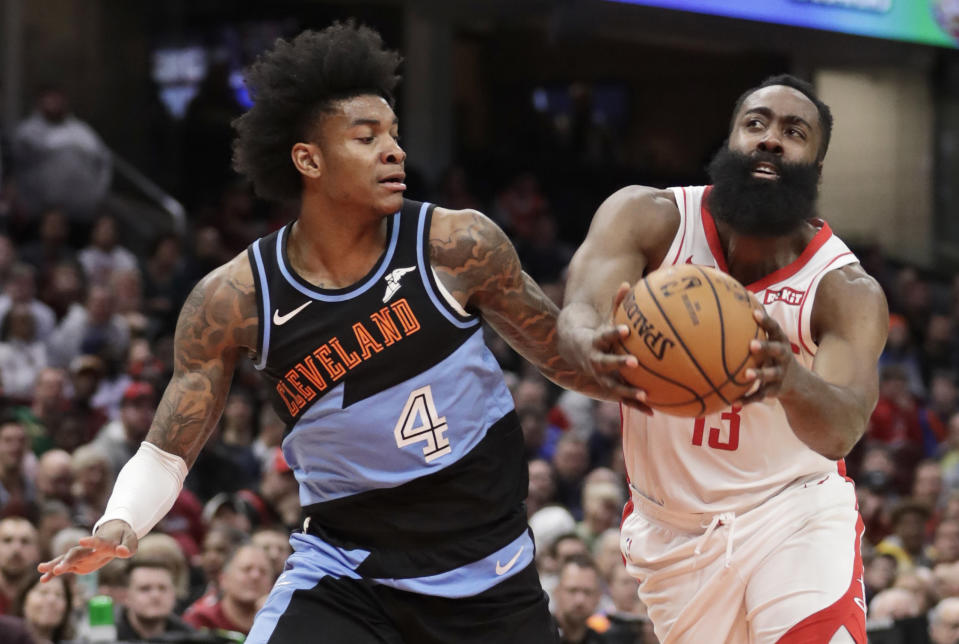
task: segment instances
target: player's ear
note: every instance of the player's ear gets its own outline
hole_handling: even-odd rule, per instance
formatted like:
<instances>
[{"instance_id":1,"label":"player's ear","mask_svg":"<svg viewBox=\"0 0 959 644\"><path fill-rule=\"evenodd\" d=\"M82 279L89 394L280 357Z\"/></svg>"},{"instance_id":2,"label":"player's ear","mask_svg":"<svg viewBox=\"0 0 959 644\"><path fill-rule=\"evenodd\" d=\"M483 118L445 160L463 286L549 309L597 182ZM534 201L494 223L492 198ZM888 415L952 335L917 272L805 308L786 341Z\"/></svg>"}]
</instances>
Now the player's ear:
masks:
<instances>
[{"instance_id":1,"label":"player's ear","mask_svg":"<svg viewBox=\"0 0 959 644\"><path fill-rule=\"evenodd\" d=\"M292 148L291 153L291 158L297 170L303 175L310 178L317 178L322 175L323 165L323 161L322 152L319 146L314 143L297 142Z\"/></svg>"}]
</instances>

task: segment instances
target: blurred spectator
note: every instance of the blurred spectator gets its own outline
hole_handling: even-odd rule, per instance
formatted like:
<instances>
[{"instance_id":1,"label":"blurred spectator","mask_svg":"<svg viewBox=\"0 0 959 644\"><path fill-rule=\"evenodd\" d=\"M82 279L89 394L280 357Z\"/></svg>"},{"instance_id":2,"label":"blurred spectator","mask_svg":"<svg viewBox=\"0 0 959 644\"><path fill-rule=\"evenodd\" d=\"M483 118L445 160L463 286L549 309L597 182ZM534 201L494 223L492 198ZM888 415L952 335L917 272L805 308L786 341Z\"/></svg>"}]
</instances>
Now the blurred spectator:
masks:
<instances>
[{"instance_id":1,"label":"blurred spectator","mask_svg":"<svg viewBox=\"0 0 959 644\"><path fill-rule=\"evenodd\" d=\"M113 485L115 474L108 453L102 448L94 444L87 444L76 449L72 455L72 467L74 480L73 493L76 505L77 522L81 525L90 529L103 513Z\"/></svg>"},{"instance_id":2,"label":"blurred spectator","mask_svg":"<svg viewBox=\"0 0 959 644\"><path fill-rule=\"evenodd\" d=\"M907 381L910 392L915 396L920 398L925 396L925 389L919 352L912 341L908 323L902 315L894 313L889 317L889 326L886 344L878 362L880 369L888 365L895 365L902 369Z\"/></svg>"},{"instance_id":3,"label":"blurred spectator","mask_svg":"<svg viewBox=\"0 0 959 644\"><path fill-rule=\"evenodd\" d=\"M594 544L592 549L592 553L604 581L608 584L612 577L614 568L624 566L623 557L620 547L620 531L618 526L608 529L600 535Z\"/></svg>"},{"instance_id":4,"label":"blurred spectator","mask_svg":"<svg viewBox=\"0 0 959 644\"><path fill-rule=\"evenodd\" d=\"M536 458L529 461L528 465L529 475L528 494L526 500L527 516L530 517L542 508L554 502L556 488L555 475L551 464L543 459Z\"/></svg>"},{"instance_id":5,"label":"blurred spectator","mask_svg":"<svg viewBox=\"0 0 959 644\"><path fill-rule=\"evenodd\" d=\"M943 484L941 467L937 461L929 459L921 462L916 466L911 494L912 498L925 504L933 511L933 519L938 519L936 509L942 504Z\"/></svg>"},{"instance_id":6,"label":"blurred spectator","mask_svg":"<svg viewBox=\"0 0 959 644\"><path fill-rule=\"evenodd\" d=\"M941 600L930 612L928 617L929 623L929 634L932 644L959 644L959 597L948 597Z\"/></svg>"},{"instance_id":7,"label":"blurred spectator","mask_svg":"<svg viewBox=\"0 0 959 644\"><path fill-rule=\"evenodd\" d=\"M231 255L224 245L221 233L215 226L207 225L198 228L195 233L192 253L188 259L186 272L187 282L190 287L213 270L229 260Z\"/></svg>"},{"instance_id":8,"label":"blurred spectator","mask_svg":"<svg viewBox=\"0 0 959 644\"><path fill-rule=\"evenodd\" d=\"M202 498L209 498L219 492L233 492L246 488L256 487L260 473L260 466L252 447L254 427L255 410L251 396L240 388L234 387L228 397L216 432L198 457L188 485Z\"/></svg>"},{"instance_id":9,"label":"blurred spectator","mask_svg":"<svg viewBox=\"0 0 959 644\"><path fill-rule=\"evenodd\" d=\"M591 468L612 466L612 454L622 444L621 423L621 414L619 404L607 401L597 401L594 408L594 423L588 439L590 463Z\"/></svg>"},{"instance_id":10,"label":"blurred spectator","mask_svg":"<svg viewBox=\"0 0 959 644\"><path fill-rule=\"evenodd\" d=\"M82 306L85 292L85 281L82 269L77 262L65 261L54 265L49 272L49 279L44 289L43 300L52 310L58 323L62 322L72 309L73 305Z\"/></svg>"},{"instance_id":11,"label":"blurred spectator","mask_svg":"<svg viewBox=\"0 0 959 644\"><path fill-rule=\"evenodd\" d=\"M593 560L587 555L576 555L569 558L561 568L554 595L555 606L553 614L560 631L562 644L601 644L605 639L587 625L587 621L596 610L600 599L600 575Z\"/></svg>"},{"instance_id":12,"label":"blurred spectator","mask_svg":"<svg viewBox=\"0 0 959 644\"><path fill-rule=\"evenodd\" d=\"M209 529L204 539L198 561L193 563L202 570L206 585L198 592L193 592L192 595L214 598L219 594L219 580L225 564L236 549L248 542L248 536L238 530L225 526L214 526Z\"/></svg>"},{"instance_id":13,"label":"blurred spectator","mask_svg":"<svg viewBox=\"0 0 959 644\"><path fill-rule=\"evenodd\" d=\"M262 599L269 593L272 581L271 564L263 550L255 545L250 544L238 547L225 564L220 576L220 584L221 597L214 599L209 597L202 598L189 607L183 617L186 622L197 628L218 629L247 634L252 626L254 617Z\"/></svg>"},{"instance_id":14,"label":"blurred spectator","mask_svg":"<svg viewBox=\"0 0 959 644\"><path fill-rule=\"evenodd\" d=\"M35 475L36 488L41 501L56 500L69 506L73 503L72 490L73 483L72 460L70 454L63 450L57 449L51 449L44 453L38 460Z\"/></svg>"},{"instance_id":15,"label":"blurred spectator","mask_svg":"<svg viewBox=\"0 0 959 644\"><path fill-rule=\"evenodd\" d=\"M11 398L26 401L31 398L39 373L48 366L48 356L46 344L37 333L35 316L31 308L25 304L15 304L8 311L0 323L0 381L4 395Z\"/></svg>"},{"instance_id":16,"label":"blurred spectator","mask_svg":"<svg viewBox=\"0 0 959 644\"><path fill-rule=\"evenodd\" d=\"M153 640L172 633L191 633L194 629L174 614L175 596L173 573L166 562L135 556L130 562L128 570L128 582L125 602L117 612L117 640L122 641L136 641Z\"/></svg>"},{"instance_id":17,"label":"blurred spectator","mask_svg":"<svg viewBox=\"0 0 959 644\"><path fill-rule=\"evenodd\" d=\"M37 524L38 545L40 552L40 560L45 561L53 558L53 539L60 531L69 528L73 525L73 519L70 509L66 503L58 500L46 500L39 505L39 517Z\"/></svg>"},{"instance_id":18,"label":"blurred spectator","mask_svg":"<svg viewBox=\"0 0 959 644\"><path fill-rule=\"evenodd\" d=\"M469 176L463 165L455 164L448 167L441 178L437 188L438 192L436 202L444 204L444 207L455 210L464 209L486 210L482 203L474 194L469 183Z\"/></svg>"},{"instance_id":19,"label":"blurred spectator","mask_svg":"<svg viewBox=\"0 0 959 644\"><path fill-rule=\"evenodd\" d=\"M141 559L160 564L170 572L172 585L177 605L186 608L190 591L190 570L188 562L177 541L169 535L154 531L142 538L138 544L138 549L131 563L135 563Z\"/></svg>"},{"instance_id":20,"label":"blurred spectator","mask_svg":"<svg viewBox=\"0 0 959 644\"><path fill-rule=\"evenodd\" d=\"M20 614L29 630L38 644L67 642L73 640L75 630L72 618L72 591L70 580L64 577L56 577L44 583L40 583L40 576L35 571L31 571L30 583L22 594L22 605Z\"/></svg>"},{"instance_id":21,"label":"blurred spectator","mask_svg":"<svg viewBox=\"0 0 959 644\"><path fill-rule=\"evenodd\" d=\"M897 489L905 493L911 486L913 470L923 453L922 430L920 424L918 403L909 391L905 374L901 368L895 365L882 367L880 374L879 398L867 424L866 437L870 444L878 443L890 448L896 463L894 474Z\"/></svg>"},{"instance_id":22,"label":"blurred spectator","mask_svg":"<svg viewBox=\"0 0 959 644\"><path fill-rule=\"evenodd\" d=\"M602 598L610 603L607 607L589 618L587 623L592 629L602 634L604 644L640 644L654 641L645 638L644 629L649 621L645 608L638 598L638 582L626 570L623 566L619 565L612 570L612 576L608 582L608 595Z\"/></svg>"},{"instance_id":23,"label":"blurred spectator","mask_svg":"<svg viewBox=\"0 0 959 644\"><path fill-rule=\"evenodd\" d=\"M875 596L869 606L868 614L871 621L881 622L891 620L897 620L910 617L915 617L921 614L921 608L920 601L912 591L900 588L891 588L882 591Z\"/></svg>"},{"instance_id":24,"label":"blurred spectator","mask_svg":"<svg viewBox=\"0 0 959 644\"><path fill-rule=\"evenodd\" d=\"M953 319L944 313L934 313L929 317L927 329L921 351L921 362L924 380L928 385L931 381L933 373L937 371L956 371L959 366L959 352L955 339L955 331Z\"/></svg>"},{"instance_id":25,"label":"blurred spectator","mask_svg":"<svg viewBox=\"0 0 959 644\"><path fill-rule=\"evenodd\" d=\"M260 465L260 472L266 471L272 464L275 457L275 449L280 447L285 431L285 425L271 404L261 404L258 419L259 432L252 445L252 450Z\"/></svg>"},{"instance_id":26,"label":"blurred spectator","mask_svg":"<svg viewBox=\"0 0 959 644\"><path fill-rule=\"evenodd\" d=\"M30 522L20 517L8 517L0 520L0 614L11 614L17 601L30 584L36 574L35 568L39 561L38 539L36 530Z\"/></svg>"},{"instance_id":27,"label":"blurred spectator","mask_svg":"<svg viewBox=\"0 0 959 644\"><path fill-rule=\"evenodd\" d=\"M957 405L959 401L959 388L957 388L955 371L936 371L932 375L929 389L930 393L927 403L919 412L919 419L923 444L923 453L925 457L934 457L940 455L941 445L946 441L948 434L947 424L950 417L958 410Z\"/></svg>"},{"instance_id":28,"label":"blurred spectator","mask_svg":"<svg viewBox=\"0 0 959 644\"><path fill-rule=\"evenodd\" d=\"M36 514L36 490L32 480L24 470L25 455L28 447L26 430L20 422L8 418L0 421L0 517L19 517L34 518Z\"/></svg>"},{"instance_id":29,"label":"blurred spectator","mask_svg":"<svg viewBox=\"0 0 959 644\"><path fill-rule=\"evenodd\" d=\"M146 382L133 382L125 390L121 404L120 418L104 426L94 443L107 454L113 472L118 472L139 448L140 444L146 437L156 411L157 399L153 386Z\"/></svg>"},{"instance_id":30,"label":"blurred spectator","mask_svg":"<svg viewBox=\"0 0 959 644\"><path fill-rule=\"evenodd\" d=\"M124 319L133 338L142 338L148 335L150 319L144 314L144 310L141 275L139 269L125 269L113 271L108 285L115 296L115 313Z\"/></svg>"},{"instance_id":31,"label":"blurred spectator","mask_svg":"<svg viewBox=\"0 0 959 644\"><path fill-rule=\"evenodd\" d=\"M18 192L23 208L34 216L49 207L61 207L72 220L87 222L107 193L112 175L112 154L90 126L70 113L67 98L61 89L50 87L40 91L35 111L17 126L14 137L15 178Z\"/></svg>"},{"instance_id":32,"label":"blurred spectator","mask_svg":"<svg viewBox=\"0 0 959 644\"><path fill-rule=\"evenodd\" d=\"M69 243L70 237L70 227L69 220L60 208L52 208L45 211L40 218L38 239L26 244L19 253L22 261L32 266L36 272L38 284L44 287L49 283L53 267L62 262L76 262L76 253Z\"/></svg>"},{"instance_id":33,"label":"blurred spectator","mask_svg":"<svg viewBox=\"0 0 959 644\"><path fill-rule=\"evenodd\" d=\"M69 409L69 400L64 396L67 383L66 374L61 368L43 368L39 373L36 380L31 404L29 406L17 407L12 410L12 414L22 423L29 437L31 450L38 455L54 446L54 438L63 419L64 413Z\"/></svg>"},{"instance_id":34,"label":"blurred spectator","mask_svg":"<svg viewBox=\"0 0 959 644\"><path fill-rule=\"evenodd\" d=\"M173 333L179 309L192 286L192 281L186 272L181 250L181 241L179 236L171 233L160 236L155 240L151 251L143 266L143 290L144 306L143 311L151 320L150 337Z\"/></svg>"},{"instance_id":35,"label":"blurred spectator","mask_svg":"<svg viewBox=\"0 0 959 644\"><path fill-rule=\"evenodd\" d=\"M74 303L51 335L48 345L51 353L51 362L58 366L67 366L76 356L87 353L96 354L110 364L119 364L126 353L130 338L129 328L124 318L116 313L114 294L106 286L92 286L88 292L85 306Z\"/></svg>"},{"instance_id":36,"label":"blurred spectator","mask_svg":"<svg viewBox=\"0 0 959 644\"><path fill-rule=\"evenodd\" d=\"M288 531L267 527L256 530L252 537L252 543L262 549L266 554L271 564L272 574L271 585L284 570L287 558L293 553L290 543Z\"/></svg>"},{"instance_id":37,"label":"blurred spectator","mask_svg":"<svg viewBox=\"0 0 959 644\"><path fill-rule=\"evenodd\" d=\"M254 527L282 525L290 529L298 527L301 520L301 509L299 501L299 487L295 477L280 448L276 448L272 464L262 474L258 488L241 490L237 493L237 497L248 506L247 515L251 517Z\"/></svg>"},{"instance_id":38,"label":"blurred spectator","mask_svg":"<svg viewBox=\"0 0 959 644\"><path fill-rule=\"evenodd\" d=\"M959 561L959 520L953 519L944 519L936 526L934 536L930 550L930 558L935 564L946 563L953 563Z\"/></svg>"},{"instance_id":39,"label":"blurred spectator","mask_svg":"<svg viewBox=\"0 0 959 644\"><path fill-rule=\"evenodd\" d=\"M54 311L46 304L36 298L37 289L35 269L30 265L22 263L16 263L10 269L8 278L4 286L4 291L0 298L0 318L4 318L14 305L22 305L28 307L33 314L35 337L46 340L54 330L56 322Z\"/></svg>"},{"instance_id":40,"label":"blurred spectator","mask_svg":"<svg viewBox=\"0 0 959 644\"><path fill-rule=\"evenodd\" d=\"M890 554L880 554L876 553L865 561L863 579L865 590L865 600L868 605L876 594L891 587L894 583L898 567L898 563L895 557Z\"/></svg>"},{"instance_id":41,"label":"blurred spectator","mask_svg":"<svg viewBox=\"0 0 959 644\"><path fill-rule=\"evenodd\" d=\"M113 273L119 271L139 270L136 257L128 250L119 243L116 218L108 214L101 214L95 220L90 236L89 245L79 252L78 259L84 271L87 280L90 285L109 286Z\"/></svg>"},{"instance_id":42,"label":"blurred spectator","mask_svg":"<svg viewBox=\"0 0 959 644\"><path fill-rule=\"evenodd\" d=\"M932 572L932 581L933 589L937 597L941 598L948 597L959 597L959 563L956 562L948 563L943 562L935 565Z\"/></svg>"},{"instance_id":43,"label":"blurred spectator","mask_svg":"<svg viewBox=\"0 0 959 644\"><path fill-rule=\"evenodd\" d=\"M69 366L70 377L73 393L73 397L70 403L71 412L77 417L79 433L78 439L80 444L86 443L94 439L100 430L109 420L103 409L93 403L93 398L99 387L105 372L105 367L102 360L94 355L81 355L73 359Z\"/></svg>"},{"instance_id":44,"label":"blurred spectator","mask_svg":"<svg viewBox=\"0 0 959 644\"><path fill-rule=\"evenodd\" d=\"M906 572L917 566L928 566L929 562L923 551L925 531L925 525L930 515L930 508L923 503L910 499L903 499L892 509L891 518L893 534L880 541L876 546L876 552L884 554L889 554L895 557L898 563L900 573Z\"/></svg>"},{"instance_id":45,"label":"blurred spectator","mask_svg":"<svg viewBox=\"0 0 959 644\"><path fill-rule=\"evenodd\" d=\"M599 536L608 529L619 524L625 499L621 487L608 481L597 480L584 484L582 498L583 520L577 524L576 532L584 541L591 550Z\"/></svg>"},{"instance_id":46,"label":"blurred spectator","mask_svg":"<svg viewBox=\"0 0 959 644\"><path fill-rule=\"evenodd\" d=\"M588 448L584 439L570 434L564 434L557 444L556 451L553 458L553 463L557 478L557 500L568 509L578 519L582 518L582 507L581 503L583 478L587 471L589 463Z\"/></svg>"},{"instance_id":47,"label":"blurred spectator","mask_svg":"<svg viewBox=\"0 0 959 644\"><path fill-rule=\"evenodd\" d=\"M925 614L934 604L937 597L935 593L935 579L931 569L924 565L899 573L892 588L904 589L914 593L919 602L919 614Z\"/></svg>"},{"instance_id":48,"label":"blurred spectator","mask_svg":"<svg viewBox=\"0 0 959 644\"><path fill-rule=\"evenodd\" d=\"M203 505L195 495L184 487L180 492L171 509L160 521L155 529L163 532L173 540L182 554L191 559L199 554L202 541L206 531L202 518Z\"/></svg>"}]
</instances>

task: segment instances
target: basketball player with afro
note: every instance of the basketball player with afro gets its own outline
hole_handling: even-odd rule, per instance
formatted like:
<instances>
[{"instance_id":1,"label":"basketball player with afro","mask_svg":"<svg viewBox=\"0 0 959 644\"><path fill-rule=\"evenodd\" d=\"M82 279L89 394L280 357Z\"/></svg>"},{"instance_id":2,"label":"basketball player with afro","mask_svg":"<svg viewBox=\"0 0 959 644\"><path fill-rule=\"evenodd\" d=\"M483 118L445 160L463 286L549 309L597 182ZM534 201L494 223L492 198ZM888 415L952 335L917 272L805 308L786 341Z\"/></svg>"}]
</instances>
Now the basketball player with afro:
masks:
<instances>
[{"instance_id":1,"label":"basketball player with afro","mask_svg":"<svg viewBox=\"0 0 959 644\"><path fill-rule=\"evenodd\" d=\"M299 483L305 518L303 532L291 536L293 551L245 642L551 642L557 638L533 562L533 548L523 503L527 490L523 435L503 375L483 339L483 319L548 377L565 386L598 393L599 384L565 365L556 353L556 307L521 269L515 250L499 228L476 210L453 211L404 199L404 152L398 141L398 121L392 107L400 56L386 49L376 31L346 23L277 43L253 65L246 78L255 105L236 121L235 166L264 198L298 203L298 218L202 279L182 308L175 340L175 370L145 442L120 474L106 510L90 536L63 557L40 565L45 576L94 570L116 556L125 557L172 505L188 469L218 422L238 358L248 354L269 384L273 405L287 424L282 450ZM636 393L624 386L618 390L626 398Z\"/></svg>"},{"instance_id":2,"label":"basketball player with afro","mask_svg":"<svg viewBox=\"0 0 959 644\"><path fill-rule=\"evenodd\" d=\"M877 360L886 339L888 311L881 289L815 211L818 183L832 128L832 114L807 82L782 74L746 91L734 107L728 140L709 165L712 186L660 190L632 185L613 194L598 208L586 238L571 262L565 305L559 323L561 352L567 359L614 386L619 367L636 358L615 355L610 347L629 330L612 326L610 303L620 301L631 283L659 267L688 263L719 268L746 285L766 309L755 314L768 339L751 341L749 349L761 365L746 372L759 389L720 412L700 419L680 418L649 410L624 409L623 441L631 492L622 527L621 545L627 568L640 582L640 596L663 644L713 642L772 643L865 642L865 610L860 552L862 529L852 482L844 476L843 458L862 435L878 394Z\"/></svg>"}]
</instances>

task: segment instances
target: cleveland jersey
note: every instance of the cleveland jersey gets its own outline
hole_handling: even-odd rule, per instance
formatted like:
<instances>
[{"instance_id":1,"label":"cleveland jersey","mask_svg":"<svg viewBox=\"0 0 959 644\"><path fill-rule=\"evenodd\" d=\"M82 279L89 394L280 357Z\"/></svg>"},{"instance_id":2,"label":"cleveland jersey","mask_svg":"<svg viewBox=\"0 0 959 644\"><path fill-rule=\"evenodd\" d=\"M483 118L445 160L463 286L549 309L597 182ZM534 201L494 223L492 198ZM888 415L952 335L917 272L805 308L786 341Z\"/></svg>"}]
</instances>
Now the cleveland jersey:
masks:
<instances>
[{"instance_id":1,"label":"cleveland jersey","mask_svg":"<svg viewBox=\"0 0 959 644\"><path fill-rule=\"evenodd\" d=\"M429 235L433 206L406 200L401 211L387 217L387 245L381 257L366 276L350 287L334 290L320 288L300 278L290 264L286 248L291 224L251 245L248 251L254 274L259 309L260 335L255 364L269 382L273 405L287 425L282 450L297 479L310 533L328 543L337 566L349 561L346 574L378 579L404 589L448 596L481 590L497 579L491 563L488 576L442 575L484 559L513 544L524 553L509 568L516 573L533 559L523 503L528 488L523 437L502 372L484 341L481 320L463 309L438 280L430 264Z\"/></svg>"},{"instance_id":2,"label":"cleveland jersey","mask_svg":"<svg viewBox=\"0 0 959 644\"><path fill-rule=\"evenodd\" d=\"M667 509L682 513L739 513L756 506L794 481L837 471L837 464L812 450L796 437L789 425L782 405L774 398L743 407L735 406L700 419L672 417L658 412L649 417L624 407L624 450L631 487L647 499ZM817 348L810 329L810 318L819 282L827 272L858 261L841 240L833 235L827 223L816 219L817 233L796 261L747 286L789 338L795 357L806 367L811 369ZM720 240L705 200L709 187L673 188L680 215L679 226L662 266L688 263L712 267L728 272Z\"/></svg>"}]
</instances>

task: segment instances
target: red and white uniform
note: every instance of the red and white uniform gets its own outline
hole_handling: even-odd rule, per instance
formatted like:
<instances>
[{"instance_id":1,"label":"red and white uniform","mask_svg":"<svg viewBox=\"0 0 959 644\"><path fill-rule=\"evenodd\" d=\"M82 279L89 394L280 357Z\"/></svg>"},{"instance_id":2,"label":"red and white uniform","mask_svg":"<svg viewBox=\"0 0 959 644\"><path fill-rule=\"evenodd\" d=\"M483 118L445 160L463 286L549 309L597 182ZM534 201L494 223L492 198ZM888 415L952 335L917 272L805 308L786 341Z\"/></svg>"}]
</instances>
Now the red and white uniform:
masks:
<instances>
[{"instance_id":1,"label":"red and white uniform","mask_svg":"<svg viewBox=\"0 0 959 644\"><path fill-rule=\"evenodd\" d=\"M771 399L742 408L737 406L698 420L656 413L650 417L623 407L624 452L632 495L624 513L621 542L628 569L641 581L640 592L663 644L678 642L826 642L841 625L865 644L861 561L858 554L861 529L852 482L845 477L843 464L823 457L794 436L779 400ZM809 325L817 288L826 272L859 261L823 221L817 234L795 261L747 287L786 332L799 363L811 369L817 349ZM709 187L673 188L682 220L662 265L689 263L728 270L715 225L704 203Z\"/></svg>"}]
</instances>

